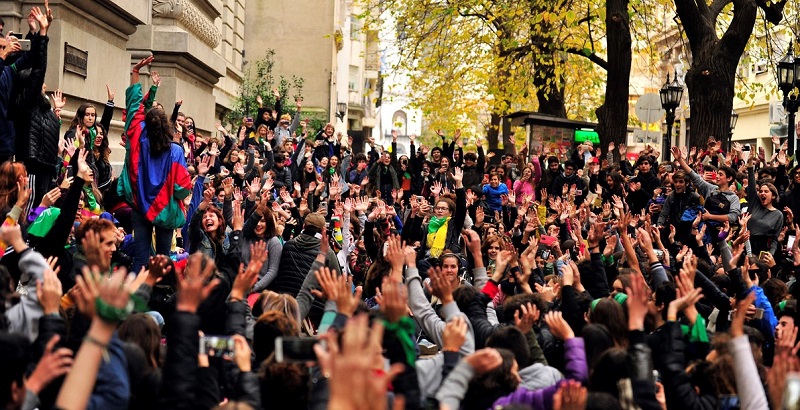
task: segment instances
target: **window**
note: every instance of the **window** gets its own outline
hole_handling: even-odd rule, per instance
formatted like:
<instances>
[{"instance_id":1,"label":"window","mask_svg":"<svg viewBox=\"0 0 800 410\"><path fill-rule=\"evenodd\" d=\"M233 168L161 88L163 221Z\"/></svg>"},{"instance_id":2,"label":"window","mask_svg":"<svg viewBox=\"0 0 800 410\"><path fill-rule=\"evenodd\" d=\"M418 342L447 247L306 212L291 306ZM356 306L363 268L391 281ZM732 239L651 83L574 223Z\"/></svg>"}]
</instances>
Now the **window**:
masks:
<instances>
[{"instance_id":1,"label":"window","mask_svg":"<svg viewBox=\"0 0 800 410\"><path fill-rule=\"evenodd\" d=\"M360 82L359 77L359 70L358 66L351 65L349 68L349 72L348 91L358 91L358 86Z\"/></svg>"},{"instance_id":2,"label":"window","mask_svg":"<svg viewBox=\"0 0 800 410\"><path fill-rule=\"evenodd\" d=\"M762 74L767 72L768 70L768 61L765 59L758 59L754 64L754 68L753 70L755 74Z\"/></svg>"},{"instance_id":3,"label":"window","mask_svg":"<svg viewBox=\"0 0 800 410\"><path fill-rule=\"evenodd\" d=\"M360 19L355 15L351 15L350 20L350 39L354 41L359 41L360 32L362 31L362 23Z\"/></svg>"}]
</instances>

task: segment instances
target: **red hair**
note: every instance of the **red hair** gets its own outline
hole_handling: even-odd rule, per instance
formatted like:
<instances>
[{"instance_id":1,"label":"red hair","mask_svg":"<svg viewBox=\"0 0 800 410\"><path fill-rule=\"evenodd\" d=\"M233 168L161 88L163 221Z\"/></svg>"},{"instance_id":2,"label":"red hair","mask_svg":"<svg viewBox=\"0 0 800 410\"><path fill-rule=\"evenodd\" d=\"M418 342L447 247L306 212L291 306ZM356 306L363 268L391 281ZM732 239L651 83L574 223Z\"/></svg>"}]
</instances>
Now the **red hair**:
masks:
<instances>
[{"instance_id":1,"label":"red hair","mask_svg":"<svg viewBox=\"0 0 800 410\"><path fill-rule=\"evenodd\" d=\"M17 183L20 178L27 176L26 168L23 163L19 162L7 161L0 165L0 210L4 210L10 208L9 204L17 203L18 193Z\"/></svg>"}]
</instances>

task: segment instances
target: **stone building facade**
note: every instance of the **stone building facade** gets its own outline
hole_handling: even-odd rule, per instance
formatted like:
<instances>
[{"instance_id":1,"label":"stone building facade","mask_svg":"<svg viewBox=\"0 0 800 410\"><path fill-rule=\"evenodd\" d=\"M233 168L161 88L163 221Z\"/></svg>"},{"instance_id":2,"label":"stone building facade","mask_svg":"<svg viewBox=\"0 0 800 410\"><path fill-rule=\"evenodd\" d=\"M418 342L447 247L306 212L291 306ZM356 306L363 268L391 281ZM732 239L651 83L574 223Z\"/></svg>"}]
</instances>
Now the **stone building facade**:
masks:
<instances>
[{"instance_id":1,"label":"stone building facade","mask_svg":"<svg viewBox=\"0 0 800 410\"><path fill-rule=\"evenodd\" d=\"M112 162L120 162L125 152L118 143L122 125L120 112L124 106L124 91L129 84L129 75L132 64L151 53L156 58L151 68L158 71L163 80L156 99L170 111L177 99L183 99L182 111L194 118L199 132L207 134L215 132L214 125L232 105L231 100L238 92L242 76L242 54L244 39L245 0L50 0L55 19L48 33L50 38L46 81L48 92L61 88L67 97L67 105L62 113L64 132L79 105L88 102L96 105L99 117L107 99L106 84L116 90L116 108L111 132ZM32 6L43 6L44 0L0 0L0 16L5 20L5 31L27 31L26 15ZM149 85L149 73L142 71L142 81Z\"/></svg>"}]
</instances>

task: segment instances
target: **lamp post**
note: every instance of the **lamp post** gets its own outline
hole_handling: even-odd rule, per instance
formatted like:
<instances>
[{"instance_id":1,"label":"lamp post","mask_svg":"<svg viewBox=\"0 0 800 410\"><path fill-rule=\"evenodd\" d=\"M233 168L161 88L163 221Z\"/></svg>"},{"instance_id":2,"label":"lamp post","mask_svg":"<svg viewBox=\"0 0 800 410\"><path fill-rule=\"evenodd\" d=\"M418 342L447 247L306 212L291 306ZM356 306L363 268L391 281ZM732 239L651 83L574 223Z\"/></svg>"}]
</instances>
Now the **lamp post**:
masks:
<instances>
[{"instance_id":1,"label":"lamp post","mask_svg":"<svg viewBox=\"0 0 800 410\"><path fill-rule=\"evenodd\" d=\"M727 150L729 151L731 150L732 144L733 132L735 128L738 121L739 115L735 110L732 110L731 116L730 123L729 137Z\"/></svg>"},{"instance_id":2,"label":"lamp post","mask_svg":"<svg viewBox=\"0 0 800 410\"><path fill-rule=\"evenodd\" d=\"M678 81L676 72L674 81L670 82L670 77L668 72L666 82L660 91L660 95L662 107L666 112L666 117L667 133L663 136L662 147L662 161L667 161L669 157L672 134L672 129L675 118L675 111L680 103L683 91L682 85Z\"/></svg>"},{"instance_id":3,"label":"lamp post","mask_svg":"<svg viewBox=\"0 0 800 410\"><path fill-rule=\"evenodd\" d=\"M790 42L787 53L779 63L777 68L778 74L778 85L783 94L783 105L789 116L788 133L788 154L791 158L795 156L795 114L798 109L798 99L795 90L798 85L798 74L800 74L800 60L794 57L792 41Z\"/></svg>"},{"instance_id":4,"label":"lamp post","mask_svg":"<svg viewBox=\"0 0 800 410\"><path fill-rule=\"evenodd\" d=\"M347 103L342 102L338 102L337 104L337 108L336 117L340 119L338 120L344 121L344 118L347 112Z\"/></svg>"}]
</instances>

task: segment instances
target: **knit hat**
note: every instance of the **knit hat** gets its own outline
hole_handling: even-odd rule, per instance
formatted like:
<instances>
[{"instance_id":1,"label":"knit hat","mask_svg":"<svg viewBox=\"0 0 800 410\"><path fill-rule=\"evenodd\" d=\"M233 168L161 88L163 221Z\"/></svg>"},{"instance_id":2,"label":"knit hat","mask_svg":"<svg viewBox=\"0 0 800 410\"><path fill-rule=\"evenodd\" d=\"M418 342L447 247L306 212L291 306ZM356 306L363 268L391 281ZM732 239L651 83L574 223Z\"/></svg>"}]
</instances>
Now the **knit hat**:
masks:
<instances>
[{"instance_id":1,"label":"knit hat","mask_svg":"<svg viewBox=\"0 0 800 410\"><path fill-rule=\"evenodd\" d=\"M308 226L316 228L320 233L325 227L325 218L321 215L317 213L312 213L305 218L304 225L308 227Z\"/></svg>"}]
</instances>

